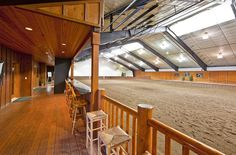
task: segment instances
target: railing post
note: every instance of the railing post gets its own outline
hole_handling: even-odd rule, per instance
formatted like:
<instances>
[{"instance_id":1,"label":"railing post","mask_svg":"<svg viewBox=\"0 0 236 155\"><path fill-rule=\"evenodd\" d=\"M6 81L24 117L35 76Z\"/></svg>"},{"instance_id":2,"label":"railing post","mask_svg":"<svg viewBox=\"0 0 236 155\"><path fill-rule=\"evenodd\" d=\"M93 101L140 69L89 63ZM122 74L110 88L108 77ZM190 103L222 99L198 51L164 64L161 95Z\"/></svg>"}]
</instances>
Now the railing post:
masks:
<instances>
[{"instance_id":1,"label":"railing post","mask_svg":"<svg viewBox=\"0 0 236 155\"><path fill-rule=\"evenodd\" d=\"M98 105L98 110L101 110L102 108L103 100L102 96L106 95L106 93L105 89L99 89L98 92L98 103L97 107Z\"/></svg>"},{"instance_id":2,"label":"railing post","mask_svg":"<svg viewBox=\"0 0 236 155\"><path fill-rule=\"evenodd\" d=\"M151 148L152 144L152 139L151 128L147 123L148 119L151 119L152 117L153 106L152 105L144 104L139 104L138 107L138 118L137 139L137 155L141 155L146 151L152 152Z\"/></svg>"}]
</instances>

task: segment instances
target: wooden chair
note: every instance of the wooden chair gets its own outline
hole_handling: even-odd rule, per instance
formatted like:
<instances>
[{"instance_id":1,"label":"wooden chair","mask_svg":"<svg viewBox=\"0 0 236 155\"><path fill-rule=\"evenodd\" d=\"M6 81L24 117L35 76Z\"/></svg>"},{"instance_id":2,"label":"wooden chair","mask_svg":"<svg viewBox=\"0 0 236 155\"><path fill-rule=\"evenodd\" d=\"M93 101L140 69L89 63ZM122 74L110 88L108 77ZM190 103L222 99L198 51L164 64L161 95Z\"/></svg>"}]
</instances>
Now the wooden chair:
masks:
<instances>
[{"instance_id":1,"label":"wooden chair","mask_svg":"<svg viewBox=\"0 0 236 155\"><path fill-rule=\"evenodd\" d=\"M72 124L72 134L74 134L75 127L77 122L80 120L84 121L85 123L86 112L86 108L87 102L84 96L79 95L79 94L77 95L74 90L72 86L71 88L71 92L72 94L71 101L71 108Z\"/></svg>"}]
</instances>

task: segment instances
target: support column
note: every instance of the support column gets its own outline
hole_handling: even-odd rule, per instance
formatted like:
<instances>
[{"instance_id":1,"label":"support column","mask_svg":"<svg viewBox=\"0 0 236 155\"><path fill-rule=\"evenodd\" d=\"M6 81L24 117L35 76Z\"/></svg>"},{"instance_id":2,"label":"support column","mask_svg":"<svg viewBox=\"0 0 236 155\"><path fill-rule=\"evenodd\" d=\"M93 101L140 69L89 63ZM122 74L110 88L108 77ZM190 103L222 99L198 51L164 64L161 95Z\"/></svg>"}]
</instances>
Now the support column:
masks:
<instances>
[{"instance_id":1,"label":"support column","mask_svg":"<svg viewBox=\"0 0 236 155\"><path fill-rule=\"evenodd\" d=\"M71 68L70 77L73 81L74 77L74 60L72 60L70 70Z\"/></svg>"},{"instance_id":2,"label":"support column","mask_svg":"<svg viewBox=\"0 0 236 155\"><path fill-rule=\"evenodd\" d=\"M69 71L71 63L71 59L57 58L55 58L55 73L54 78L55 76L54 88L54 92L55 94L64 93L65 87L65 79L68 78Z\"/></svg>"},{"instance_id":3,"label":"support column","mask_svg":"<svg viewBox=\"0 0 236 155\"><path fill-rule=\"evenodd\" d=\"M91 94L90 107L90 111L97 110L98 108L98 84L99 64L99 55L100 37L100 33L96 32L93 32L92 35L91 43L92 45L92 51L91 66L92 64L91 71Z\"/></svg>"}]
</instances>

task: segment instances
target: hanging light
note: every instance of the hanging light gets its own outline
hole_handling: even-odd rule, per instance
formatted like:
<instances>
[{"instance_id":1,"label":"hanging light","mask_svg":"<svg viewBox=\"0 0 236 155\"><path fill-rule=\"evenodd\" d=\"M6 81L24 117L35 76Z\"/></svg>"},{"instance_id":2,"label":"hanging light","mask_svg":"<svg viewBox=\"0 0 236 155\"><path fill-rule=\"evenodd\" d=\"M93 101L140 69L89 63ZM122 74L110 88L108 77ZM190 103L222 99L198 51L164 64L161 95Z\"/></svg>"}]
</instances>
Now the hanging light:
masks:
<instances>
[{"instance_id":1,"label":"hanging light","mask_svg":"<svg viewBox=\"0 0 236 155\"><path fill-rule=\"evenodd\" d=\"M202 35L202 39L205 40L209 38L208 32L206 32Z\"/></svg>"}]
</instances>

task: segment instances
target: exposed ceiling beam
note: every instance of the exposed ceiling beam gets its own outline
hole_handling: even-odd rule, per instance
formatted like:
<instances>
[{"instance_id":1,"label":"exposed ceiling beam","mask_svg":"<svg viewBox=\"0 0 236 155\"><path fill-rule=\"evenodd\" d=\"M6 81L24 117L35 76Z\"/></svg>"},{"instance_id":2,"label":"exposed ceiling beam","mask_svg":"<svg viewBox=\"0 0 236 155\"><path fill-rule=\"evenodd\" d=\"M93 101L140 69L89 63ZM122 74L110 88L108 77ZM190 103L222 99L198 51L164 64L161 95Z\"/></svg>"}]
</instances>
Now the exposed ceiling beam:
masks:
<instances>
[{"instance_id":1,"label":"exposed ceiling beam","mask_svg":"<svg viewBox=\"0 0 236 155\"><path fill-rule=\"evenodd\" d=\"M134 69L128 66L123 63L118 61L113 58L110 58L110 60L121 65L130 70L133 72L136 71Z\"/></svg>"},{"instance_id":2,"label":"exposed ceiling beam","mask_svg":"<svg viewBox=\"0 0 236 155\"><path fill-rule=\"evenodd\" d=\"M140 70L144 72L145 72L145 68L144 68L129 60L121 56L119 56L117 57L131 64Z\"/></svg>"},{"instance_id":3,"label":"exposed ceiling beam","mask_svg":"<svg viewBox=\"0 0 236 155\"><path fill-rule=\"evenodd\" d=\"M159 71L159 68L154 65L141 57L131 52L129 54L136 58L137 59L141 60L143 62L150 67L156 71Z\"/></svg>"},{"instance_id":4,"label":"exposed ceiling beam","mask_svg":"<svg viewBox=\"0 0 236 155\"><path fill-rule=\"evenodd\" d=\"M154 17L155 15L152 14L146 18L140 21L139 23L138 23L136 25L129 29L133 29L141 25L146 25L147 23L145 23L147 21ZM145 24L144 23L145 23Z\"/></svg>"},{"instance_id":5,"label":"exposed ceiling beam","mask_svg":"<svg viewBox=\"0 0 236 155\"><path fill-rule=\"evenodd\" d=\"M172 68L176 71L178 71L178 66L177 66L170 61L165 57L163 56L157 51L141 40L135 40L135 41L140 43L142 46L155 55L161 59L166 63Z\"/></svg>"},{"instance_id":6,"label":"exposed ceiling beam","mask_svg":"<svg viewBox=\"0 0 236 155\"><path fill-rule=\"evenodd\" d=\"M115 15L120 14L124 9L125 11L125 7L126 9L130 4L131 3L124 5L116 9L112 10L112 11L105 14L104 17L105 19L110 17L110 15ZM152 0L138 0L127 10L131 9L143 6L150 2Z\"/></svg>"},{"instance_id":7,"label":"exposed ceiling beam","mask_svg":"<svg viewBox=\"0 0 236 155\"><path fill-rule=\"evenodd\" d=\"M138 12L143 8L141 7L136 8L134 11L133 11L127 16L119 23L117 24L113 30L116 30L118 28L127 21Z\"/></svg>"},{"instance_id":8,"label":"exposed ceiling beam","mask_svg":"<svg viewBox=\"0 0 236 155\"><path fill-rule=\"evenodd\" d=\"M140 15L131 22L126 26L122 29L125 29L133 24L142 18L150 12L157 8L159 5L157 4L155 5L154 5ZM138 25L137 23L136 25Z\"/></svg>"},{"instance_id":9,"label":"exposed ceiling beam","mask_svg":"<svg viewBox=\"0 0 236 155\"><path fill-rule=\"evenodd\" d=\"M77 0L1 0L0 3L0 5L23 5L32 4L36 4L41 3L39 4L46 3L53 3L60 2L64 2L79 1Z\"/></svg>"},{"instance_id":10,"label":"exposed ceiling beam","mask_svg":"<svg viewBox=\"0 0 236 155\"><path fill-rule=\"evenodd\" d=\"M198 56L198 54L197 56L193 50L192 52L192 49L187 45L172 31L167 27L166 30L167 31L163 33L168 36L170 38L187 52L194 61L205 71L207 70L207 66Z\"/></svg>"}]
</instances>

